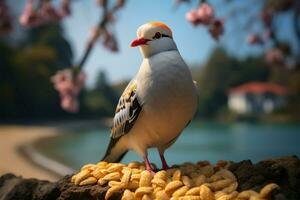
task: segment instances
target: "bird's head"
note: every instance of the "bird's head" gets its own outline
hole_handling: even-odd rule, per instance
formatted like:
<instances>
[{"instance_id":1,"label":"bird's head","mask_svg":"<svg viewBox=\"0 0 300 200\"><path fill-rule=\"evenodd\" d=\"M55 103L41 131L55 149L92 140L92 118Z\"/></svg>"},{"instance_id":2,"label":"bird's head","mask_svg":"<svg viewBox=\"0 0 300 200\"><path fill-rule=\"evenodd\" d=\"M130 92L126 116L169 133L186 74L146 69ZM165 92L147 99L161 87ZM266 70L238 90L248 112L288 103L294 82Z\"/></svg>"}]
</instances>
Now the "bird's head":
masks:
<instances>
[{"instance_id":1,"label":"bird's head","mask_svg":"<svg viewBox=\"0 0 300 200\"><path fill-rule=\"evenodd\" d=\"M149 57L153 55L164 51L177 50L176 44L173 40L172 33L171 29L166 25L164 23L158 22L151 22L143 25L138 28L137 32L137 36L138 38L133 41L132 40L131 47L141 46L140 47L140 49L144 57Z\"/></svg>"}]
</instances>

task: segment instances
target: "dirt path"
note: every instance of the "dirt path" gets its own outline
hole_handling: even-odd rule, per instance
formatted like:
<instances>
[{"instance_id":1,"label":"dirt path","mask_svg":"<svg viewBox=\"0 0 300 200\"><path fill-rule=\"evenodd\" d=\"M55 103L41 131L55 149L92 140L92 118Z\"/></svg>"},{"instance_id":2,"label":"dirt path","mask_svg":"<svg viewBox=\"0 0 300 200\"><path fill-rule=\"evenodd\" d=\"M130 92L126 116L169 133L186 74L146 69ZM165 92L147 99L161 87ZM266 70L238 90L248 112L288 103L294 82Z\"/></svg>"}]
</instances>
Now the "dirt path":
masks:
<instances>
[{"instance_id":1,"label":"dirt path","mask_svg":"<svg viewBox=\"0 0 300 200\"><path fill-rule=\"evenodd\" d=\"M26 178L33 178L44 179L54 181L58 179L58 177L39 167L33 164L27 159L18 152L18 148L22 145L30 143L40 138L52 136L58 133L58 129L54 128L44 127L17 126L16 126L0 126L0 175L11 172L17 175L20 175Z\"/></svg>"}]
</instances>

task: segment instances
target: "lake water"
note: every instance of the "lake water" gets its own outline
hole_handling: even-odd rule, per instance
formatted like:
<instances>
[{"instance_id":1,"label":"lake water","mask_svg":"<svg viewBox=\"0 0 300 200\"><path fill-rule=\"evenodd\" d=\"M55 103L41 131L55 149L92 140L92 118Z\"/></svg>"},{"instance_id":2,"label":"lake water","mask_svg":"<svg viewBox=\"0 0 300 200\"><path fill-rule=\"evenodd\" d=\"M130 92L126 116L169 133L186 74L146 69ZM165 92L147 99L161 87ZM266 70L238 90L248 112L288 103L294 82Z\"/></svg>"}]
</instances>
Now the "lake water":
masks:
<instances>
[{"instance_id":1,"label":"lake water","mask_svg":"<svg viewBox=\"0 0 300 200\"><path fill-rule=\"evenodd\" d=\"M232 124L202 123L193 122L184 131L175 144L166 151L166 159L171 164L181 163L185 161L189 161L208 160L212 162L219 160L228 160L237 161L249 159L255 162L261 160L290 155L296 155L300 158L300 125L264 124L259 124L237 123ZM65 134L39 142L36 146L42 153L74 169L78 169L83 165L87 163L97 163L102 157L109 140L109 128L99 128L99 129L69 134ZM160 166L160 160L157 151L154 149L149 150L150 160ZM129 162L133 160L142 160L139 156L133 152L129 152L122 162Z\"/></svg>"}]
</instances>

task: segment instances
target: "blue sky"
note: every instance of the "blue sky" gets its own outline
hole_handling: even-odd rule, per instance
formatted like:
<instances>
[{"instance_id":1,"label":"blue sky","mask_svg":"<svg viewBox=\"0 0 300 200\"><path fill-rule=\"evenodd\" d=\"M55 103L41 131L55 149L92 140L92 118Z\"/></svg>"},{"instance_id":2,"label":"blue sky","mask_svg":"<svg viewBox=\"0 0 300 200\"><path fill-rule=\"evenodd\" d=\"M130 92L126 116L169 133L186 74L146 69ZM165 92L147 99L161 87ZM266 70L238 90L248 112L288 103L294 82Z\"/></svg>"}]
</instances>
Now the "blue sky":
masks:
<instances>
[{"instance_id":1,"label":"blue sky","mask_svg":"<svg viewBox=\"0 0 300 200\"><path fill-rule=\"evenodd\" d=\"M113 27L119 41L120 49L120 53L111 53L101 46L100 42L95 47L90 57L85 66L85 70L88 75L88 85L91 85L94 81L98 71L103 70L106 72L110 81L114 82L133 77L137 71L142 60L142 58L138 49L129 47L130 42L136 37L136 29L141 25L147 22L154 21L161 21L169 25L173 31L174 38L183 57L187 63L200 63L204 62L216 43L209 35L205 29L200 27L194 27L185 20L185 13L196 5L190 4L184 4L175 10L174 0L156 0L150 1L130 0L123 9L118 12L117 16L117 20ZM100 9L96 6L95 1L88 0L86 1L75 1L72 4L72 15L64 21L65 32L73 48L76 60L79 59L83 52L90 28L96 24L99 19L100 13Z\"/></svg>"},{"instance_id":2,"label":"blue sky","mask_svg":"<svg viewBox=\"0 0 300 200\"><path fill-rule=\"evenodd\" d=\"M260 23L251 28L240 26L246 22L248 14L253 15L255 20L259 19L258 17L259 13L258 11L262 5L261 3L251 4L250 1L237 1L229 6L224 5L225 0L210 0L209 2L214 6L217 17L224 17L234 7L247 7L247 11L240 12L239 17L232 17L225 19L225 34L218 43L211 38L206 29L200 26L195 27L185 20L185 15L191 8L196 8L198 0L195 0L188 4L183 4L179 7L175 8L175 0L127 0L125 7L118 12L116 16L117 20L112 28L116 35L119 42L120 51L117 53L113 53L103 48L99 41L95 46L85 66L85 70L88 75L87 85L92 86L99 71L104 70L108 76L110 82L117 82L126 79L131 79L138 70L142 59L138 48L128 47L132 40L136 38L136 29L143 24L152 21L160 21L169 25L173 31L174 39L177 44L178 48L186 62L190 65L204 63L215 46L222 45L232 54L243 57L248 55L259 54L263 52L263 48L257 46L249 48L245 41L246 33L250 31L258 32L264 29ZM89 33L91 27L95 26L98 22L101 14L101 10L96 4L96 0L72 0L72 15L63 20L63 24L66 38L70 41L74 54L75 58L74 62L78 62L83 53ZM291 13L283 13L278 25L278 37L285 40L291 40L296 44L292 26L292 17ZM16 1L9 1L10 5L16 9L17 15L22 12L25 1L14 0ZM54 0L57 7L60 1ZM18 1L18 6L15 6Z\"/></svg>"}]
</instances>

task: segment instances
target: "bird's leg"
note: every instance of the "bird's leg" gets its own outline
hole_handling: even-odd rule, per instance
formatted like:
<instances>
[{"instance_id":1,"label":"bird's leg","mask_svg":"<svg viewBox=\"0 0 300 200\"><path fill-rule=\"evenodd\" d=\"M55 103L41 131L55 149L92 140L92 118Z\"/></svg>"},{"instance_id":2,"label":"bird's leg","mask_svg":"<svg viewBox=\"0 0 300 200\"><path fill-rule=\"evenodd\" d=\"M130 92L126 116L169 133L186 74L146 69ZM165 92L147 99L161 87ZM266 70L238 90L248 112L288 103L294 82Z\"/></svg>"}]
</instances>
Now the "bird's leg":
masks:
<instances>
[{"instance_id":1,"label":"bird's leg","mask_svg":"<svg viewBox=\"0 0 300 200\"><path fill-rule=\"evenodd\" d=\"M146 170L150 171L150 172L154 173L154 170L151 164L148 159L148 158L147 154L145 157L144 155L144 161L146 166Z\"/></svg>"},{"instance_id":2,"label":"bird's leg","mask_svg":"<svg viewBox=\"0 0 300 200\"><path fill-rule=\"evenodd\" d=\"M168 165L164 156L164 153L159 153L162 164L162 165L163 170L166 170L170 168Z\"/></svg>"}]
</instances>

